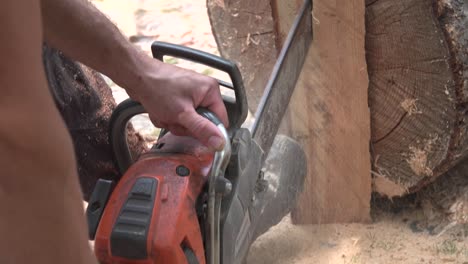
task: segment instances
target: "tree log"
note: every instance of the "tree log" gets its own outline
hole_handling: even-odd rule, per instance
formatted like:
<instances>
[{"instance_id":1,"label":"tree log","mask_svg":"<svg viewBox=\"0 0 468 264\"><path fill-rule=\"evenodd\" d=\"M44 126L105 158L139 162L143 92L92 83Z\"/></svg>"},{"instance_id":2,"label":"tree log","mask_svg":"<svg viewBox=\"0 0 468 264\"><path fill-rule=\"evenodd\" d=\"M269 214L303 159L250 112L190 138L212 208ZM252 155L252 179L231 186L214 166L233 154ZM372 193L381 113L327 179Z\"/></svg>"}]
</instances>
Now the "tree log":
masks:
<instances>
[{"instance_id":1,"label":"tree log","mask_svg":"<svg viewBox=\"0 0 468 264\"><path fill-rule=\"evenodd\" d=\"M418 191L448 171L467 155L468 143L466 133L468 106L468 29L468 2L461 0L367 0L362 3L355 2L355 6L365 6L365 51L369 78L369 103L371 119L371 150L373 178L373 190L385 196L392 197L399 196ZM352 27L353 23L364 14L358 14L350 21L348 12L336 12L335 2L350 3L344 0L323 2L314 0L315 34L314 41L319 42L319 29L334 31L336 26ZM222 1L208 0L213 30L218 41L232 37L236 40L236 35L232 33L247 28L255 32L255 26L245 21L223 20L223 27L231 29L231 33L219 31L216 21L220 18L219 14L233 14L232 4L244 7L241 12L249 14L256 11L243 0L224 2L223 8L215 11L214 2L221 3ZM249 46L256 50L271 50L274 46L277 51L280 47L283 31L279 25L287 25L293 19L295 0L285 1L270 0L272 22L269 26L274 32L275 41L264 43L260 46ZM248 79L259 63L265 64L264 75L269 76L267 69L272 59L260 61L245 57L239 57L231 51L243 41L230 42L230 46L219 45L221 54L238 61L242 66L243 75ZM262 91L264 83L260 82L253 86L251 82L249 89ZM356 37L358 33L341 36L343 43ZM309 147L310 155L317 153L317 143L313 142ZM312 130L313 122L304 125L303 131ZM332 75L323 75L319 78L323 81L336 77ZM338 60L354 55L344 51ZM325 19L330 16L336 17L337 25ZM336 45L335 53L342 52L343 45ZM305 97L314 91L312 87L301 95ZM322 4L324 18L319 18ZM366 155L360 152L352 154L355 156ZM310 72L315 72L316 68L309 68ZM305 117L291 117L300 120ZM313 67L312 63L305 67ZM358 12L356 7L352 12ZM255 92L248 94L254 96Z\"/></svg>"},{"instance_id":2,"label":"tree log","mask_svg":"<svg viewBox=\"0 0 468 264\"><path fill-rule=\"evenodd\" d=\"M242 73L249 101L249 109L254 112L258 104L264 88L272 69L278 53L276 47L271 5L269 0L261 0L251 1L239 0L229 1L227 6L223 0L207 0L207 6L213 33L222 56L236 62Z\"/></svg>"},{"instance_id":3,"label":"tree log","mask_svg":"<svg viewBox=\"0 0 468 264\"><path fill-rule=\"evenodd\" d=\"M369 102L371 109L373 163L376 177L374 184L376 191L391 197L419 190L437 177L446 172L466 155L468 144L466 136L467 91L468 61L467 55L468 39L466 32L468 21L466 16L467 2L456 0L411 0L407 1L379 0L366 0L366 48L370 82L369 91ZM390 184L395 188L385 189Z\"/></svg>"}]
</instances>

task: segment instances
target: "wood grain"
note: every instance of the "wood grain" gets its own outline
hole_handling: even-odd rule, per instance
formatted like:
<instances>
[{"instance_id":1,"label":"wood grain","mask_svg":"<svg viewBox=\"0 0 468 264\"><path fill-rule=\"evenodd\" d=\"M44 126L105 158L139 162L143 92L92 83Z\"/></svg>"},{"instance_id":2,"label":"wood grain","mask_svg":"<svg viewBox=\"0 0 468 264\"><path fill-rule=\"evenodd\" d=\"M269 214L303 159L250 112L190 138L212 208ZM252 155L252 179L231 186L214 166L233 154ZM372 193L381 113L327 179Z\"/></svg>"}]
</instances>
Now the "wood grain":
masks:
<instances>
[{"instance_id":1,"label":"wood grain","mask_svg":"<svg viewBox=\"0 0 468 264\"><path fill-rule=\"evenodd\" d=\"M269 0L264 0L248 1L242 0L224 1L222 5L218 0L207 0L207 7L215 38L222 56L232 61L236 62L243 76L248 98L249 108L254 113L272 70L277 56L275 40L274 22L272 18L272 12Z\"/></svg>"},{"instance_id":2,"label":"wood grain","mask_svg":"<svg viewBox=\"0 0 468 264\"><path fill-rule=\"evenodd\" d=\"M367 40L366 44L370 81L370 101L372 124L372 147L376 158L374 164L376 173L401 185L405 188L410 188L425 177L431 177L435 168L445 158L453 131L453 121L456 115L453 103L449 102L455 98L453 82L448 61L448 52L443 39L443 33L434 22L432 4L430 0L390 1L367 1Z\"/></svg>"},{"instance_id":3,"label":"wood grain","mask_svg":"<svg viewBox=\"0 0 468 264\"><path fill-rule=\"evenodd\" d=\"M467 56L468 38L466 32L467 18L463 10L468 8L468 3L455 0L413 0L403 1L381 0L366 0L366 48L370 82L369 91L369 101L371 112L373 161L374 169L378 177L387 179L406 191L399 195L416 191L447 171L466 155L467 145L465 116L467 111L466 88L467 67L468 63ZM383 194L392 197L392 192L382 192L380 187L376 189Z\"/></svg>"},{"instance_id":4,"label":"wood grain","mask_svg":"<svg viewBox=\"0 0 468 264\"><path fill-rule=\"evenodd\" d=\"M275 26L276 44L278 51L280 50L285 40L287 35L290 30L298 11L300 7L304 0L293 0L287 1L275 0L271 0L272 12L274 22Z\"/></svg>"},{"instance_id":5,"label":"wood grain","mask_svg":"<svg viewBox=\"0 0 468 264\"><path fill-rule=\"evenodd\" d=\"M364 19L364 0L315 0L314 5L314 40L301 76L300 88L294 96L291 107L290 125L293 137L298 138L305 147L309 162L309 172L305 187L307 191L302 194L297 208L292 215L294 223L369 222L371 185L369 144L370 136L370 115L368 105L368 80L364 49L365 24Z\"/></svg>"}]
</instances>

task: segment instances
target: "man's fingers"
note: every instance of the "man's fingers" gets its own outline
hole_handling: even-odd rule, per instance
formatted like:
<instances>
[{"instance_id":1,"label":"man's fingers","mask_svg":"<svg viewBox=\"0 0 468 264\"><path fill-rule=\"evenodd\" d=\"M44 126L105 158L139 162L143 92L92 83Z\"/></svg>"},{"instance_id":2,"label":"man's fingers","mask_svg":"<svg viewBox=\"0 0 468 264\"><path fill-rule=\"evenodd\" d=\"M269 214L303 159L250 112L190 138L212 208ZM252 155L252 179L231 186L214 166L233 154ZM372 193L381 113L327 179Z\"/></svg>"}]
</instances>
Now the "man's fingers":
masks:
<instances>
[{"instance_id":1,"label":"man's fingers","mask_svg":"<svg viewBox=\"0 0 468 264\"><path fill-rule=\"evenodd\" d=\"M226 127L228 127L229 123L227 112L224 104L222 103L217 103L207 106L209 110L213 112L221 121L225 126Z\"/></svg>"},{"instance_id":2,"label":"man's fingers","mask_svg":"<svg viewBox=\"0 0 468 264\"><path fill-rule=\"evenodd\" d=\"M189 134L186 128L183 127L179 125L169 125L169 127L168 128L171 133L177 136L188 136Z\"/></svg>"},{"instance_id":3,"label":"man's fingers","mask_svg":"<svg viewBox=\"0 0 468 264\"><path fill-rule=\"evenodd\" d=\"M162 128L167 129L168 127L167 123L160 121L156 119L151 116L150 115L150 119L154 126L158 128Z\"/></svg>"},{"instance_id":4,"label":"man's fingers","mask_svg":"<svg viewBox=\"0 0 468 264\"><path fill-rule=\"evenodd\" d=\"M219 86L216 80L213 80L216 84L200 104L200 106L208 108L211 111L221 120L226 127L228 127L229 123L227 112L224 104L222 98L220 91Z\"/></svg>"},{"instance_id":5,"label":"man's fingers","mask_svg":"<svg viewBox=\"0 0 468 264\"><path fill-rule=\"evenodd\" d=\"M208 147L213 150L220 150L224 147L225 141L222 134L219 130L216 125L207 119L201 116L193 110L182 113L179 117L179 124L185 127L190 134L192 136L199 140Z\"/></svg>"}]
</instances>

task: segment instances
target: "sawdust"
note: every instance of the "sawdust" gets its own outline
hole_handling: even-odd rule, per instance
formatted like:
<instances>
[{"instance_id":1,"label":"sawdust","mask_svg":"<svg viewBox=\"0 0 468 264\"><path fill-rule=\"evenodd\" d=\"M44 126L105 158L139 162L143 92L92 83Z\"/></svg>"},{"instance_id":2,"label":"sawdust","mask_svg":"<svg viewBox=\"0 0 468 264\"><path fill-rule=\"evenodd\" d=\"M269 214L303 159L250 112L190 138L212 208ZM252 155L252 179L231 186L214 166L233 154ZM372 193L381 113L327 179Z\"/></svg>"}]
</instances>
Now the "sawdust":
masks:
<instances>
[{"instance_id":1,"label":"sawdust","mask_svg":"<svg viewBox=\"0 0 468 264\"><path fill-rule=\"evenodd\" d=\"M423 176L428 176L432 175L432 171L427 165L427 153L429 153L425 150L419 149L417 147L411 146L409 148L411 152L410 157L407 161L413 171L416 175L420 176L425 175Z\"/></svg>"},{"instance_id":2,"label":"sawdust","mask_svg":"<svg viewBox=\"0 0 468 264\"><path fill-rule=\"evenodd\" d=\"M432 176L433 172L428 162L428 153L431 153L433 145L437 141L437 137L430 139L426 141L422 149L418 147L413 146L409 146L409 151L410 151L408 159L406 160L409 165L415 174L419 176Z\"/></svg>"},{"instance_id":3,"label":"sawdust","mask_svg":"<svg viewBox=\"0 0 468 264\"><path fill-rule=\"evenodd\" d=\"M408 193L408 190L403 187L399 184L395 183L387 178L379 175L374 175L373 182L373 190L381 194L385 194L390 199L394 197L400 197Z\"/></svg>"},{"instance_id":4,"label":"sawdust","mask_svg":"<svg viewBox=\"0 0 468 264\"><path fill-rule=\"evenodd\" d=\"M463 229L453 230L439 237L429 235L427 232L420 232L407 227L421 217L420 211L412 214L390 215L382 215L372 224L367 225L361 224L333 224L327 225L293 226L289 218L285 218L280 224L258 239L256 243L252 246L247 264L282 264L286 263L307 264L330 264L367 263L371 264L396 263L466 263L468 259L468 240Z\"/></svg>"},{"instance_id":5,"label":"sawdust","mask_svg":"<svg viewBox=\"0 0 468 264\"><path fill-rule=\"evenodd\" d=\"M373 163L373 169L377 171L371 170L372 180L372 190L387 197L391 199L394 197L398 197L402 196L409 191L403 187L400 183L396 183L390 180L390 176L389 171L379 165L379 160L380 156L377 154Z\"/></svg>"},{"instance_id":6,"label":"sawdust","mask_svg":"<svg viewBox=\"0 0 468 264\"><path fill-rule=\"evenodd\" d=\"M422 114L422 111L418 109L416 103L418 99L411 98L407 98L401 103L401 107L408 113L408 116L410 116L414 114Z\"/></svg>"}]
</instances>

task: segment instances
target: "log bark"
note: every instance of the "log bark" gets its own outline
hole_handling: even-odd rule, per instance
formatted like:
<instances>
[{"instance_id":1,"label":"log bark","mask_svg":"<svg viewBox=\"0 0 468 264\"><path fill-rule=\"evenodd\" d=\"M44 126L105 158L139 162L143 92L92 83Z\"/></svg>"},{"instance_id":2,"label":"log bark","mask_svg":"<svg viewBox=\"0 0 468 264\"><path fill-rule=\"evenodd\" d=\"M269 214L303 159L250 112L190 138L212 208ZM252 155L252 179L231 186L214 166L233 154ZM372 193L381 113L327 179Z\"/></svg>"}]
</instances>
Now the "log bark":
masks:
<instances>
[{"instance_id":1,"label":"log bark","mask_svg":"<svg viewBox=\"0 0 468 264\"><path fill-rule=\"evenodd\" d=\"M421 207L426 218L418 226L427 229L433 235L439 235L454 227L468 224L468 159L465 159L447 172L435 180L432 184L425 187L417 193L418 202Z\"/></svg>"},{"instance_id":2,"label":"log bark","mask_svg":"<svg viewBox=\"0 0 468 264\"><path fill-rule=\"evenodd\" d=\"M468 106L468 41L467 18L468 2L461 0L366 0L365 3L355 3L359 6L365 6L365 49L369 80L369 104L371 116L371 154L373 190L387 197L395 197L415 192L428 185L441 175L447 172L467 156L468 142L466 134ZM292 18L291 8L297 1L281 1L271 0L273 22L269 27L273 29L276 41L272 42L277 50L280 46L282 35L281 25L287 25ZM235 59L244 66L243 75L248 77L255 69L255 65L249 66L249 58L236 56L232 53L233 47L219 45L222 54ZM349 27L356 20L346 20L346 13L337 13L333 2L324 4L324 16L334 16L342 24ZM336 25L320 18L316 7L313 14L321 27L333 31ZM251 24L229 20L224 26L234 32ZM216 13L211 13L215 35L222 40L233 36L217 30ZM247 0L237 0L235 5L244 7L243 12L248 13L250 7ZM231 5L233 1L228 1L220 12L226 14L232 12ZM263 90L264 83L248 88L255 90ZM311 128L311 124L304 124L302 129L306 134ZM336 76L322 75L321 79L326 80ZM341 36L343 42L355 35ZM271 62L270 58L261 62L266 66ZM313 5L320 6L321 1L316 0ZM341 51L341 46L337 46L336 52ZM301 96L306 97L310 89ZM342 57L353 56L348 53ZM315 153L312 146L310 154ZM270 45L261 49L270 49ZM222 2L213 0L207 2Z\"/></svg>"}]
</instances>

